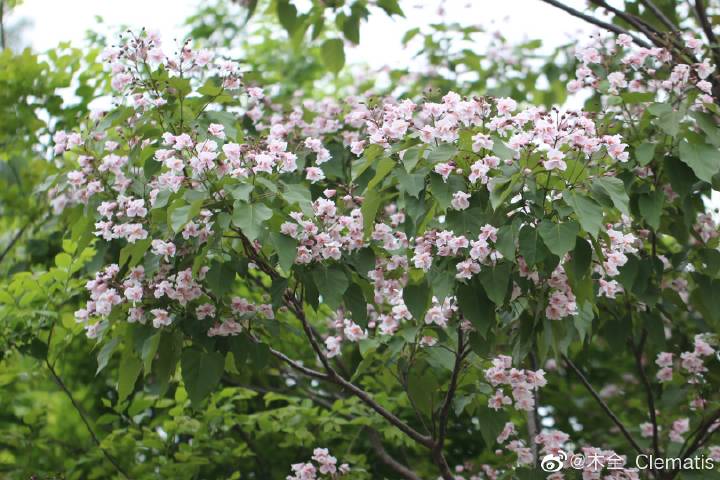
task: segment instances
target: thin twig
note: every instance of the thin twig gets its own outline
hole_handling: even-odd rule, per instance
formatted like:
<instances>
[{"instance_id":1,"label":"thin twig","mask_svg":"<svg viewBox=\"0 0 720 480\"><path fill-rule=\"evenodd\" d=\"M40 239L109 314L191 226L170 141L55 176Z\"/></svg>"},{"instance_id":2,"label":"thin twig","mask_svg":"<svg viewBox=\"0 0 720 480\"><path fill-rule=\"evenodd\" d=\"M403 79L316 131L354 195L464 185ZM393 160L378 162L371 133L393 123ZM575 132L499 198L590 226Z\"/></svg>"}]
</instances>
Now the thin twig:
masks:
<instances>
[{"instance_id":1,"label":"thin twig","mask_svg":"<svg viewBox=\"0 0 720 480\"><path fill-rule=\"evenodd\" d=\"M659 445L658 430L654 397L651 385L645 372L645 370L642 364L642 357L643 351L647 337L647 331L643 330L640 341L637 347L633 346L633 350L636 366L645 390L647 399L647 406L650 419L653 429L653 435L652 439L654 452L657 457L661 456Z\"/></svg>"},{"instance_id":2,"label":"thin twig","mask_svg":"<svg viewBox=\"0 0 720 480\"><path fill-rule=\"evenodd\" d=\"M624 34L630 36L637 45L645 48L649 48L652 46L642 39L638 37L629 31L618 26L598 19L590 15L583 13L556 0L540 0L566 12L575 17L611 32L618 34Z\"/></svg>"},{"instance_id":3,"label":"thin twig","mask_svg":"<svg viewBox=\"0 0 720 480\"><path fill-rule=\"evenodd\" d=\"M641 0L641 2L646 8L652 12L654 16L658 18L671 32L677 31L678 27L657 7L652 0Z\"/></svg>"},{"instance_id":4,"label":"thin twig","mask_svg":"<svg viewBox=\"0 0 720 480\"><path fill-rule=\"evenodd\" d=\"M575 364L564 353L562 356L567 365L571 368L583 384L603 410L621 431L628 441L639 454L643 454L645 453L633 438L624 425L612 411L607 404L594 389L587 379Z\"/></svg>"},{"instance_id":5,"label":"thin twig","mask_svg":"<svg viewBox=\"0 0 720 480\"><path fill-rule=\"evenodd\" d=\"M122 475L125 479L131 479L128 474L118 462L106 449L102 447L101 442L94 430L90 424L88 417L81 405L76 400L72 393L59 376L49 358L52 337L55 326L53 322L50 332L48 340L47 350L44 361L55 382L68 398L84 424L93 441L104 456L112 465L118 473Z\"/></svg>"},{"instance_id":6,"label":"thin twig","mask_svg":"<svg viewBox=\"0 0 720 480\"><path fill-rule=\"evenodd\" d=\"M694 7L699 22L708 40L711 51L716 62L720 64L720 45L718 45L718 39L714 33L712 24L707 15L707 10L703 0L696 0Z\"/></svg>"}]
</instances>

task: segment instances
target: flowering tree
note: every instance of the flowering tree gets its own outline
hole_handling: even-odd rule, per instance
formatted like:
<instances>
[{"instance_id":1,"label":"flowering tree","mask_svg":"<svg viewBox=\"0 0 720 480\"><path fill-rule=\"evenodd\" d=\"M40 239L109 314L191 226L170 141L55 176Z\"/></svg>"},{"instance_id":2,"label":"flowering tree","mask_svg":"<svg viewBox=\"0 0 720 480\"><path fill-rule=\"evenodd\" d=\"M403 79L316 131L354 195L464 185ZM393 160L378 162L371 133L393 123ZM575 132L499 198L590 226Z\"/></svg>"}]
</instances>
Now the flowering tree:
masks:
<instances>
[{"instance_id":1,"label":"flowering tree","mask_svg":"<svg viewBox=\"0 0 720 480\"><path fill-rule=\"evenodd\" d=\"M153 32L129 32L103 53L116 99L112 110L91 115L76 128L53 132L53 154L59 172L44 185L55 218L70 226L53 268L39 278L20 277L2 291L9 312L21 316L33 301L18 301L30 284L53 294L40 301L64 307L64 297L83 296L65 330L83 330L96 351L99 376L117 364L117 376L108 405L140 426L172 397L174 418L193 408L208 430L168 420L146 433L163 439L135 448L133 436L113 433L122 442L100 441L86 415L80 415L116 475L139 479L156 474L147 458L170 446L180 463L202 442L237 428L249 455L237 448L223 454L257 459L236 478L473 478L535 478L543 468L551 478L677 478L694 461L720 461L712 437L720 421L717 362L720 279L717 219L707 204L720 172L720 134L712 49L691 31L663 36L673 44L652 46L626 29L577 45L565 95L588 98L584 111L545 107L528 101L458 89L397 97L358 89L344 98L285 97L286 86L255 82L239 63L192 44L170 45ZM277 466L258 443L281 431L293 463ZM342 43L326 39L319 54L328 69L340 71L344 62ZM315 446L302 441L312 415L323 417ZM679 458L680 464L636 464L635 455ZM291 33L300 27L288 24L288 3L279 2L280 22ZM46 351L44 360L56 380L73 399ZM51 352L56 323L53 319L43 347ZM352 435L368 449L354 453Z\"/></svg>"}]
</instances>

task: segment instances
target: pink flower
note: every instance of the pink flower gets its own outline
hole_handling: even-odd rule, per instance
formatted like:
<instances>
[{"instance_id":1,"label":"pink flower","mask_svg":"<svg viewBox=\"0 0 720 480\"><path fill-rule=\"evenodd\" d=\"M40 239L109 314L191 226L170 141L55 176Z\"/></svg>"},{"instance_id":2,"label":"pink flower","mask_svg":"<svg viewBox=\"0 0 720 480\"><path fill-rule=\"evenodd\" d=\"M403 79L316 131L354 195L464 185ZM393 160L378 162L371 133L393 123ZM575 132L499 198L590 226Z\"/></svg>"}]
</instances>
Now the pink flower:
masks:
<instances>
[{"instance_id":1,"label":"pink flower","mask_svg":"<svg viewBox=\"0 0 720 480\"><path fill-rule=\"evenodd\" d=\"M262 89L258 87L248 87L247 90L249 96L258 100L260 100L264 98L264 94Z\"/></svg>"},{"instance_id":2,"label":"pink flower","mask_svg":"<svg viewBox=\"0 0 720 480\"><path fill-rule=\"evenodd\" d=\"M565 157L564 153L556 149L550 149L547 154L547 160L543 161L544 168L550 171L555 170L565 171L567 167L566 162L562 159Z\"/></svg>"},{"instance_id":3,"label":"pink flower","mask_svg":"<svg viewBox=\"0 0 720 480\"><path fill-rule=\"evenodd\" d=\"M324 179L326 179L323 170L318 167L307 167L306 170L306 177L311 183L315 183Z\"/></svg>"},{"instance_id":4,"label":"pink flower","mask_svg":"<svg viewBox=\"0 0 720 480\"><path fill-rule=\"evenodd\" d=\"M216 309L214 305L207 303L201 305L196 308L196 315L199 321L209 317L214 318L216 313Z\"/></svg>"},{"instance_id":5,"label":"pink flower","mask_svg":"<svg viewBox=\"0 0 720 480\"><path fill-rule=\"evenodd\" d=\"M173 322L167 311L163 309L152 309L151 312L153 316L153 328L160 328L164 326L168 326Z\"/></svg>"},{"instance_id":6,"label":"pink flower","mask_svg":"<svg viewBox=\"0 0 720 480\"><path fill-rule=\"evenodd\" d=\"M464 210L470 207L469 199L471 195L465 192L459 191L453 194L453 199L451 203L452 208L456 210Z\"/></svg>"},{"instance_id":7,"label":"pink flower","mask_svg":"<svg viewBox=\"0 0 720 480\"><path fill-rule=\"evenodd\" d=\"M225 136L224 126L220 124L211 123L208 128L208 133L213 136L214 136L224 140Z\"/></svg>"}]
</instances>

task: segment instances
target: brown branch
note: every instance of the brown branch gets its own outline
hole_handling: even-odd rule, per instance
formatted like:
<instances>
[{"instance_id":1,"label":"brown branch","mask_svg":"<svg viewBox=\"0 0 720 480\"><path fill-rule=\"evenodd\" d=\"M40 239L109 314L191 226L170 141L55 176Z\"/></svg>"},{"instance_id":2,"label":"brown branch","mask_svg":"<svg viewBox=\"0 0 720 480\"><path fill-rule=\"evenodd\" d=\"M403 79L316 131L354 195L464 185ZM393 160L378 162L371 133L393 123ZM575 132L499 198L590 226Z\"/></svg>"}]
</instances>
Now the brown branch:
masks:
<instances>
[{"instance_id":1,"label":"brown branch","mask_svg":"<svg viewBox=\"0 0 720 480\"><path fill-rule=\"evenodd\" d=\"M441 407L438 423L438 433L436 441L436 449L441 451L443 447L446 436L449 416L451 404L455 394L457 387L459 375L463 365L463 355L465 347L464 342L464 337L462 329L458 324L457 331L458 345L449 387Z\"/></svg>"},{"instance_id":2,"label":"brown branch","mask_svg":"<svg viewBox=\"0 0 720 480\"><path fill-rule=\"evenodd\" d=\"M567 355L563 354L562 356L565 362L576 375L585 387L604 411L621 431L625 437L635 450L640 454L646 454L637 443L630 434L624 425L612 411L607 404L594 389L587 379L575 364L571 361Z\"/></svg>"},{"instance_id":3,"label":"brown branch","mask_svg":"<svg viewBox=\"0 0 720 480\"><path fill-rule=\"evenodd\" d=\"M652 12L654 16L660 20L670 31L677 31L678 27L658 8L652 0L641 0L641 2L648 10Z\"/></svg>"},{"instance_id":4,"label":"brown branch","mask_svg":"<svg viewBox=\"0 0 720 480\"><path fill-rule=\"evenodd\" d=\"M643 351L647 337L647 331L643 330L641 338L638 347L632 346L636 365L642 383L646 392L646 399L648 411L653 430L652 443L653 441L653 450L657 458L661 456L659 445L658 427L657 422L654 398L652 388L642 364L642 357Z\"/></svg>"},{"instance_id":5,"label":"brown branch","mask_svg":"<svg viewBox=\"0 0 720 480\"><path fill-rule=\"evenodd\" d=\"M590 15L583 13L556 0L540 0L543 2L551 5L566 12L574 17L579 18L591 24L599 27L616 34L624 34L630 36L637 45L645 48L649 48L652 46L642 39L638 37L629 31L618 26L598 19Z\"/></svg>"},{"instance_id":6,"label":"brown branch","mask_svg":"<svg viewBox=\"0 0 720 480\"><path fill-rule=\"evenodd\" d=\"M720 64L720 45L718 45L718 40L713 30L712 25L707 15L707 10L703 0L696 0L695 2L694 9L697 15L700 25L708 40L710 48L716 63Z\"/></svg>"},{"instance_id":7,"label":"brown branch","mask_svg":"<svg viewBox=\"0 0 720 480\"><path fill-rule=\"evenodd\" d=\"M68 398L84 424L93 441L104 456L112 465L119 474L126 479L131 479L128 474L118 462L106 449L102 447L101 442L94 430L90 424L88 417L81 405L77 401L72 393L59 376L49 358L52 337L55 326L53 322L48 339L47 350L44 361L55 382Z\"/></svg>"},{"instance_id":8,"label":"brown branch","mask_svg":"<svg viewBox=\"0 0 720 480\"><path fill-rule=\"evenodd\" d=\"M449 467L442 452L447 433L447 428L451 406L457 387L459 375L463 365L464 353L464 337L461 325L458 323L457 330L458 346L455 355L455 360L449 386L440 409L440 413L438 419L438 431L433 450L433 457L442 474L443 478L447 480L453 480L455 477Z\"/></svg>"},{"instance_id":9,"label":"brown branch","mask_svg":"<svg viewBox=\"0 0 720 480\"><path fill-rule=\"evenodd\" d=\"M709 431L712 427L720 418L720 408L712 414L708 420L700 424L692 435L696 435L693 441L687 448L681 457L683 462L692 455L707 442L710 438L717 430ZM667 478L670 480L674 479L682 470L678 469L676 470L671 470Z\"/></svg>"},{"instance_id":10,"label":"brown branch","mask_svg":"<svg viewBox=\"0 0 720 480\"><path fill-rule=\"evenodd\" d=\"M25 232L32 224L34 220L30 220L24 225L20 229L10 241L4 250L0 254L0 262L2 262L22 236Z\"/></svg>"},{"instance_id":11,"label":"brown branch","mask_svg":"<svg viewBox=\"0 0 720 480\"><path fill-rule=\"evenodd\" d=\"M380 460L404 479L409 480L422 480L420 476L403 464L396 460L387 452L383 446L381 438L378 432L374 429L368 427L368 438L373 449Z\"/></svg>"},{"instance_id":12,"label":"brown branch","mask_svg":"<svg viewBox=\"0 0 720 480\"><path fill-rule=\"evenodd\" d=\"M313 350L318 357L327 374L322 374L299 364L280 352L270 349L271 353L299 371L319 379L325 380L335 384L350 392L394 426L420 444L430 449L435 445L432 438L422 434L403 421L374 400L370 394L346 379L335 370L329 361L305 315L302 305L296 296L287 290L283 299L287 307L291 310L301 323L304 332ZM260 269L274 279L279 275L275 269L267 263L266 259L259 255L253 246L240 230L235 230L240 236L246 253L256 264Z\"/></svg>"}]
</instances>

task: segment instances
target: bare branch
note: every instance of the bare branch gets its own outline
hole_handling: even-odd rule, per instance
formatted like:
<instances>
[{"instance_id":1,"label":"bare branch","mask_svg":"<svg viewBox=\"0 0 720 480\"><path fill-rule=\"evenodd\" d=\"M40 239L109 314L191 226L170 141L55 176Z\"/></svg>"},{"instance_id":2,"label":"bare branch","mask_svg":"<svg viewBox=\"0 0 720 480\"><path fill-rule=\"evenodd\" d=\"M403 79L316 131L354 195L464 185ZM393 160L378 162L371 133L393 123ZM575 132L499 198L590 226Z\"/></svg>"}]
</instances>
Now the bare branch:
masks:
<instances>
[{"instance_id":1,"label":"bare branch","mask_svg":"<svg viewBox=\"0 0 720 480\"><path fill-rule=\"evenodd\" d=\"M630 36L637 45L645 48L649 48L652 46L642 39L638 37L629 31L618 26L598 19L590 15L583 13L556 0L540 0L564 11L577 18L579 18L589 23L616 34L624 34Z\"/></svg>"},{"instance_id":2,"label":"bare branch","mask_svg":"<svg viewBox=\"0 0 720 480\"><path fill-rule=\"evenodd\" d=\"M653 445L653 450L656 456L660 457L661 454L659 446L658 429L653 391L642 364L642 357L643 351L647 337L647 331L643 330L639 344L636 348L633 344L633 351L635 359L636 367L646 392L646 398L648 411L653 430L653 435L652 439Z\"/></svg>"},{"instance_id":3,"label":"bare branch","mask_svg":"<svg viewBox=\"0 0 720 480\"><path fill-rule=\"evenodd\" d=\"M378 457L382 462L393 470L404 479L409 480L422 480L421 477L406 466L393 458L385 449L382 444L382 440L378 432L374 429L368 427L368 438L370 443Z\"/></svg>"},{"instance_id":4,"label":"bare branch","mask_svg":"<svg viewBox=\"0 0 720 480\"><path fill-rule=\"evenodd\" d=\"M643 450L632 437L624 425L612 411L606 403L595 390L583 374L573 362L564 353L562 356L566 363L574 372L589 392L604 411L621 431L625 437L635 450L640 454L645 454Z\"/></svg>"},{"instance_id":5,"label":"bare branch","mask_svg":"<svg viewBox=\"0 0 720 480\"><path fill-rule=\"evenodd\" d=\"M50 350L55 323L52 324L48 340L47 350L44 361L53 379L58 386L68 398L81 419L86 429L97 447L108 461L122 477L129 480L130 476L128 474L118 462L106 449L102 447L101 442L91 425L87 414L58 374L53 365L49 359Z\"/></svg>"},{"instance_id":6,"label":"bare branch","mask_svg":"<svg viewBox=\"0 0 720 480\"><path fill-rule=\"evenodd\" d=\"M715 61L720 64L720 46L718 43L718 39L714 33L712 24L709 19L707 14L707 10L703 0L696 0L694 7L699 22L705 34L710 45L709 46L713 54Z\"/></svg>"},{"instance_id":7,"label":"bare branch","mask_svg":"<svg viewBox=\"0 0 720 480\"><path fill-rule=\"evenodd\" d=\"M677 31L678 27L658 8L652 0L641 0L641 2L648 10L652 12L654 16L660 20L670 31Z\"/></svg>"}]
</instances>

